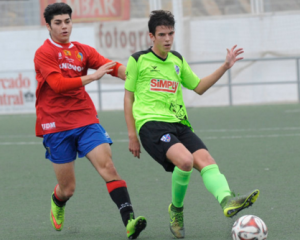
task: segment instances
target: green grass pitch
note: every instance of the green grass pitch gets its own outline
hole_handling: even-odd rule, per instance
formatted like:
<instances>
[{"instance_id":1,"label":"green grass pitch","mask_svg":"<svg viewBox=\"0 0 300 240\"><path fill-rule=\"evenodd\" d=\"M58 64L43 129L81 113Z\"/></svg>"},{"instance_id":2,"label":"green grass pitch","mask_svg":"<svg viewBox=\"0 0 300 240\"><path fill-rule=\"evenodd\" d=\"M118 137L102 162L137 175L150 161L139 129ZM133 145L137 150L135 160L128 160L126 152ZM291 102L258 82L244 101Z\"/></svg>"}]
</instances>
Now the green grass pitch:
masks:
<instances>
[{"instance_id":1,"label":"green grass pitch","mask_svg":"<svg viewBox=\"0 0 300 240\"><path fill-rule=\"evenodd\" d=\"M279 240L299 240L299 223L300 209L299 205L300 133L300 104L295 104L274 105L196 108L188 109L189 117L195 131L204 142L219 165L222 173L226 176L232 190L242 194L256 188L260 189L261 194L254 206L241 212L232 219L225 218L219 205L212 195L205 188L199 173L194 170L185 200L185 217L186 239L193 240L231 240L231 225L238 217L248 214L256 215L265 221L269 231L268 239ZM59 239L70 240L83 239L87 240L98 239L113 240L126 238L126 233L117 208L110 198L103 181L86 158L76 159L76 192L67 205L64 229L59 233L53 229L49 219L50 197L56 182L55 176L50 162L44 158L45 151L42 145L42 139L34 137L35 114L25 115L0 115L0 190L0 240L46 240ZM114 162L120 175L126 180L136 215L144 215L148 221L148 226L138 239L152 240L172 239L169 226L168 206L171 200L171 175L167 173L142 149L141 159L135 159L128 150L127 131L122 111L108 111L99 113L101 123L114 141L112 148Z\"/></svg>"}]
</instances>

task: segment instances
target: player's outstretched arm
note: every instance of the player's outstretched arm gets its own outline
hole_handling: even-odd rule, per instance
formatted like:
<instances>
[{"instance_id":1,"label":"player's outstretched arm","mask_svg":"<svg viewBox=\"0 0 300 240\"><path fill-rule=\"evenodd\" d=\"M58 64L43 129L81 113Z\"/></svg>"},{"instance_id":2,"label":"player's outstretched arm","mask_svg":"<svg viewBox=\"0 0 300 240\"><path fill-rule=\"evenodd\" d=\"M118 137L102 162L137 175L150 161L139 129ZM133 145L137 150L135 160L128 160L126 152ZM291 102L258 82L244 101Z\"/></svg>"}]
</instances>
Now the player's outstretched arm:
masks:
<instances>
[{"instance_id":1,"label":"player's outstretched arm","mask_svg":"<svg viewBox=\"0 0 300 240\"><path fill-rule=\"evenodd\" d=\"M138 139L136 131L135 122L132 111L132 108L134 100L134 93L129 91L125 89L124 104L124 110L125 118L127 126L128 131L129 143L129 151L136 157L140 158L140 152L141 154L140 147L140 143Z\"/></svg>"},{"instance_id":2,"label":"player's outstretched arm","mask_svg":"<svg viewBox=\"0 0 300 240\"><path fill-rule=\"evenodd\" d=\"M126 67L123 65L121 65L118 69L118 76L120 79L125 80L126 78L126 73L125 75Z\"/></svg>"},{"instance_id":3,"label":"player's outstretched arm","mask_svg":"<svg viewBox=\"0 0 300 240\"><path fill-rule=\"evenodd\" d=\"M50 87L57 93L61 93L74 89L81 87L101 78L104 74L111 72L114 69L110 69L117 63L113 62L108 62L110 63L105 64L98 69L92 74L81 77L71 78L67 78L63 77L61 73L55 72L49 75L46 80Z\"/></svg>"},{"instance_id":4,"label":"player's outstretched arm","mask_svg":"<svg viewBox=\"0 0 300 240\"><path fill-rule=\"evenodd\" d=\"M236 49L237 45L236 45L231 48L232 49L227 49L227 54L225 62L214 72L206 77L202 78L198 85L194 90L197 93L201 95L219 80L227 70L231 68L235 63L235 62L243 59L243 57L239 57L239 55L243 53L243 48L240 48Z\"/></svg>"},{"instance_id":5,"label":"player's outstretched arm","mask_svg":"<svg viewBox=\"0 0 300 240\"><path fill-rule=\"evenodd\" d=\"M83 86L88 84L94 81L101 79L104 75L113 71L112 67L116 65L116 62L110 62L105 64L100 67L93 73L92 74L81 77Z\"/></svg>"}]
</instances>

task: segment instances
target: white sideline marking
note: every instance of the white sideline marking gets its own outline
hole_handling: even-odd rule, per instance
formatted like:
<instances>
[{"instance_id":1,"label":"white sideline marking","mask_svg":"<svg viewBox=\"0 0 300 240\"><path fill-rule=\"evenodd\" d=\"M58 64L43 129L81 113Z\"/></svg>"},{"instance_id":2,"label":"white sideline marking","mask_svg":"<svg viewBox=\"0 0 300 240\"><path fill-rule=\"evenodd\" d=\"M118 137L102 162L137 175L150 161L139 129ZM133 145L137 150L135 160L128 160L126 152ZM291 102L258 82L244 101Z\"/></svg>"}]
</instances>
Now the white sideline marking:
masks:
<instances>
[{"instance_id":1,"label":"white sideline marking","mask_svg":"<svg viewBox=\"0 0 300 240\"><path fill-rule=\"evenodd\" d=\"M300 130L300 127L277 127L273 128L262 128L254 129L256 128L242 129L215 129L199 130L195 130L195 132L240 132L263 131L289 131Z\"/></svg>"},{"instance_id":2,"label":"white sideline marking","mask_svg":"<svg viewBox=\"0 0 300 240\"><path fill-rule=\"evenodd\" d=\"M278 134L262 135L258 135L232 136L213 136L201 137L201 139L205 140L209 140L228 139L240 139L259 138L269 138L288 137L300 137L300 133L295 133L293 134ZM42 145L42 142L0 142L0 146L3 145ZM113 140L113 142L128 142L128 139L119 139L117 140Z\"/></svg>"},{"instance_id":3,"label":"white sideline marking","mask_svg":"<svg viewBox=\"0 0 300 240\"><path fill-rule=\"evenodd\" d=\"M272 128L260 128L254 129L256 128L240 129L203 129L195 129L195 132L232 132L242 132L265 131L289 131L300 130L300 127L276 127ZM127 132L107 132L111 135L115 134L124 135L124 134L127 135Z\"/></svg>"},{"instance_id":4,"label":"white sideline marking","mask_svg":"<svg viewBox=\"0 0 300 240\"><path fill-rule=\"evenodd\" d=\"M270 138L287 137L298 137L300 136L300 132L299 134L279 134L263 135L253 135L237 136L229 136L213 137L203 137L203 139L210 139L208 140L215 139L233 139L254 138Z\"/></svg>"},{"instance_id":5,"label":"white sideline marking","mask_svg":"<svg viewBox=\"0 0 300 240\"><path fill-rule=\"evenodd\" d=\"M31 138L35 137L35 135L0 135L0 138Z\"/></svg>"},{"instance_id":6,"label":"white sideline marking","mask_svg":"<svg viewBox=\"0 0 300 240\"><path fill-rule=\"evenodd\" d=\"M240 129L212 129L200 130L202 129L195 130L196 133L207 132L211 132L216 133L221 132L219 133L226 132L245 132L264 131L291 131L300 130L300 127L275 127L273 128L260 128L254 129L256 128ZM31 135L29 134L25 135L0 135L0 139L15 138L36 138L34 134ZM108 132L109 135L127 135L127 132Z\"/></svg>"},{"instance_id":7,"label":"white sideline marking","mask_svg":"<svg viewBox=\"0 0 300 240\"><path fill-rule=\"evenodd\" d=\"M288 113L296 113L300 112L300 109L293 109L291 110L286 110L283 112Z\"/></svg>"},{"instance_id":8,"label":"white sideline marking","mask_svg":"<svg viewBox=\"0 0 300 240\"><path fill-rule=\"evenodd\" d=\"M0 145L42 145L42 142L0 142Z\"/></svg>"}]
</instances>

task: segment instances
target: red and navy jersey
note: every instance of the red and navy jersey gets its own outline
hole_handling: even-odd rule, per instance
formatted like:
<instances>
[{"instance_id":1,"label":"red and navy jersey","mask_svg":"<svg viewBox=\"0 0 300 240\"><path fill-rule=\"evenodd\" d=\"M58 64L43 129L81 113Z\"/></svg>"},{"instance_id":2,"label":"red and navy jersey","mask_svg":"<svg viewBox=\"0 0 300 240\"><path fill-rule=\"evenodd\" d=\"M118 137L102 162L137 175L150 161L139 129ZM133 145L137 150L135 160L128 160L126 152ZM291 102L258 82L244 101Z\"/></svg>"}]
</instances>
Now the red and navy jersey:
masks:
<instances>
[{"instance_id":1,"label":"red and navy jersey","mask_svg":"<svg viewBox=\"0 0 300 240\"><path fill-rule=\"evenodd\" d=\"M41 47L36 51L34 59L37 83L36 96L36 113L37 117L36 124L36 136L41 137L46 134L69 130L95 123L99 123L96 110L94 105L84 86L61 93L55 93L46 81L47 77L52 73L61 73L63 77L70 78L85 76L89 68L93 69L97 69L101 66L112 61L101 56L93 47L76 42L65 44L56 43L51 39L47 39ZM117 69L113 69L112 75L117 75Z\"/></svg>"}]
</instances>

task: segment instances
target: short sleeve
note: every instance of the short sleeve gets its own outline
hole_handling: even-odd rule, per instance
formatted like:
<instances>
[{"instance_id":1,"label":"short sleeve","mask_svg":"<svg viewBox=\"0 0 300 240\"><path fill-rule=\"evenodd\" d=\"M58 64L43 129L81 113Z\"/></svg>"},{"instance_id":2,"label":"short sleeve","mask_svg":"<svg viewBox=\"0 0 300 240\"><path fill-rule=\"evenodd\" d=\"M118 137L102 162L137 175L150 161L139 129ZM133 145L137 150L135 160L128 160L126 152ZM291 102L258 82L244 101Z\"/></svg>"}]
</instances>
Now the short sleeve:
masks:
<instances>
[{"instance_id":1,"label":"short sleeve","mask_svg":"<svg viewBox=\"0 0 300 240\"><path fill-rule=\"evenodd\" d=\"M182 85L186 88L192 90L194 90L198 85L200 81L199 77L193 72L188 64L184 58L183 60L183 70L181 75L182 81Z\"/></svg>"},{"instance_id":2,"label":"short sleeve","mask_svg":"<svg viewBox=\"0 0 300 240\"><path fill-rule=\"evenodd\" d=\"M134 92L136 89L136 85L138 73L137 64L136 60L131 56L130 56L127 64L126 71L125 89L129 91Z\"/></svg>"},{"instance_id":3,"label":"short sleeve","mask_svg":"<svg viewBox=\"0 0 300 240\"><path fill-rule=\"evenodd\" d=\"M35 55L34 62L36 71L40 72L41 76L42 74L43 79L45 79L52 73L56 73L54 72L61 73L61 69L59 68L59 64L57 60L54 58L53 54L50 53L46 51L37 51Z\"/></svg>"}]
</instances>

